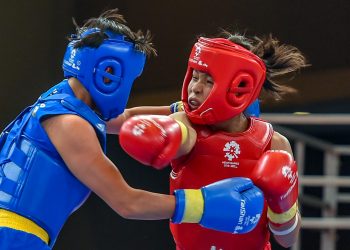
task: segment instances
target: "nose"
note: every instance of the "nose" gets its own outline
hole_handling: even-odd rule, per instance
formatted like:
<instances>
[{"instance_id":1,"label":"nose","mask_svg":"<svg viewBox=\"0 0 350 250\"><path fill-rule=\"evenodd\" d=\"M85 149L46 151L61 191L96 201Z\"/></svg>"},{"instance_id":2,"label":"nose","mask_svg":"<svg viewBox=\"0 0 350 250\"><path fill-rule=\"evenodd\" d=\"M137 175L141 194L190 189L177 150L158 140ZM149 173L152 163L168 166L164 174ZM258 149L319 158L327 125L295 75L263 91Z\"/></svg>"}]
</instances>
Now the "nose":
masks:
<instances>
[{"instance_id":1,"label":"nose","mask_svg":"<svg viewBox=\"0 0 350 250\"><path fill-rule=\"evenodd\" d=\"M191 88L192 92L197 93L201 93L203 89L203 85L204 86L202 81L200 80L199 80L195 82L194 81Z\"/></svg>"}]
</instances>

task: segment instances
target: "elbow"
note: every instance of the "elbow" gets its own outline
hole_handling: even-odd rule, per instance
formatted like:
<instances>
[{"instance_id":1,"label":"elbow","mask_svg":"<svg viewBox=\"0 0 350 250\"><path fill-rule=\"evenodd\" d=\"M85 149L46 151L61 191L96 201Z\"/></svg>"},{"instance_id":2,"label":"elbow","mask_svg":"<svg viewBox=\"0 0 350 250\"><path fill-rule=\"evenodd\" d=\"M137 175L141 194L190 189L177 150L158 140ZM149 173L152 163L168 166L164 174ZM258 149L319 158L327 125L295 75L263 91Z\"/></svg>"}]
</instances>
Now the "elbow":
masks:
<instances>
[{"instance_id":1,"label":"elbow","mask_svg":"<svg viewBox=\"0 0 350 250\"><path fill-rule=\"evenodd\" d=\"M133 218L133 214L128 211L124 210L120 211L118 213L122 218L127 219L131 219Z\"/></svg>"},{"instance_id":2,"label":"elbow","mask_svg":"<svg viewBox=\"0 0 350 250\"><path fill-rule=\"evenodd\" d=\"M122 217L126 219L143 219L144 217L143 211L142 202L139 197L139 191L134 189L129 190L125 192L127 194L124 199L121 200L117 199L117 203L113 206L114 210Z\"/></svg>"},{"instance_id":3,"label":"elbow","mask_svg":"<svg viewBox=\"0 0 350 250\"><path fill-rule=\"evenodd\" d=\"M142 219L142 211L143 213L142 204L142 199L140 202L140 190L139 190L132 188L126 184L123 188L119 188L119 192L118 194L114 194L107 199L105 199L105 200L110 207L119 215L123 218L128 219Z\"/></svg>"},{"instance_id":4,"label":"elbow","mask_svg":"<svg viewBox=\"0 0 350 250\"><path fill-rule=\"evenodd\" d=\"M133 116L131 111L129 110L131 109L125 109L123 113L122 113L124 121L124 122L132 116Z\"/></svg>"},{"instance_id":5,"label":"elbow","mask_svg":"<svg viewBox=\"0 0 350 250\"><path fill-rule=\"evenodd\" d=\"M137 208L131 203L127 203L114 210L123 218L126 219L138 219L139 217L139 213Z\"/></svg>"}]
</instances>

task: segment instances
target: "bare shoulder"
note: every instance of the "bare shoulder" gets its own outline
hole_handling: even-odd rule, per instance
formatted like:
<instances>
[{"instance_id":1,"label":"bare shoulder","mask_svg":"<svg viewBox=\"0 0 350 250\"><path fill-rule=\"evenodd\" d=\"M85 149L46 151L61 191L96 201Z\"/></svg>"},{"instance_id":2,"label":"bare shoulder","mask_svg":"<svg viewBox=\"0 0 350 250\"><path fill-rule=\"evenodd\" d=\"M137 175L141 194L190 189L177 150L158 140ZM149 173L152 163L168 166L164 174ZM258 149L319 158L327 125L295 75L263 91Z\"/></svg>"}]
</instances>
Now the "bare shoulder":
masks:
<instances>
[{"instance_id":1,"label":"bare shoulder","mask_svg":"<svg viewBox=\"0 0 350 250\"><path fill-rule=\"evenodd\" d=\"M68 115L62 115L54 116L43 121L42 125L48 134L51 140L51 136L58 137L54 135L67 136L64 140L69 140L74 138L78 136L85 135L95 134L93 127L84 119L79 116L67 114Z\"/></svg>"},{"instance_id":2,"label":"bare shoulder","mask_svg":"<svg viewBox=\"0 0 350 250\"><path fill-rule=\"evenodd\" d=\"M67 162L73 162L85 160L89 159L92 155L96 155L96 153L103 153L94 129L90 123L82 118L76 115L58 115L45 120L42 124L51 141L63 159Z\"/></svg>"},{"instance_id":3,"label":"bare shoulder","mask_svg":"<svg viewBox=\"0 0 350 250\"><path fill-rule=\"evenodd\" d=\"M291 146L289 141L286 137L279 133L275 131L274 132L271 143L271 149L274 150L284 150L292 154L292 151Z\"/></svg>"}]
</instances>

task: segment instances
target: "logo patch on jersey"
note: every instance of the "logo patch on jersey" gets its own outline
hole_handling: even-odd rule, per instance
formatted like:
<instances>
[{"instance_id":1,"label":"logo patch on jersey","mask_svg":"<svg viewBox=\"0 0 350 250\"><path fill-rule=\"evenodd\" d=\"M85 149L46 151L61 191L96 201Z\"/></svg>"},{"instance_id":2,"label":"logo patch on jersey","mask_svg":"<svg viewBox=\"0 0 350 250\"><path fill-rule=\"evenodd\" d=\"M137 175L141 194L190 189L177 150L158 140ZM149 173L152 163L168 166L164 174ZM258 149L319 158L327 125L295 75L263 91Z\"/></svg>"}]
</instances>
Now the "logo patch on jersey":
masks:
<instances>
[{"instance_id":1,"label":"logo patch on jersey","mask_svg":"<svg viewBox=\"0 0 350 250\"><path fill-rule=\"evenodd\" d=\"M224 156L227 160L222 162L225 168L226 167L237 168L239 164L239 162L235 162L234 159L238 159L241 152L240 149L240 145L235 141L229 141L231 142L227 142L224 146L223 151L225 153Z\"/></svg>"},{"instance_id":2,"label":"logo patch on jersey","mask_svg":"<svg viewBox=\"0 0 350 250\"><path fill-rule=\"evenodd\" d=\"M170 177L175 180L178 176L178 173L176 172L172 169L171 174L170 172Z\"/></svg>"}]
</instances>

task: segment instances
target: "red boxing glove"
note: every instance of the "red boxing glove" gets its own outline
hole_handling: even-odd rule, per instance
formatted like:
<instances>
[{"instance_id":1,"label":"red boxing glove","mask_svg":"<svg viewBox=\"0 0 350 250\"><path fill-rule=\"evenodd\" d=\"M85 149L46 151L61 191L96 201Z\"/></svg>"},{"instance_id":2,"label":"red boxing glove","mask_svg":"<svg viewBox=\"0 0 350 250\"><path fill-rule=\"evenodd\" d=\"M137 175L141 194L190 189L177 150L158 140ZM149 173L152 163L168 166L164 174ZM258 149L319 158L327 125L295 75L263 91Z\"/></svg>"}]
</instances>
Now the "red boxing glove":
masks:
<instances>
[{"instance_id":1,"label":"red boxing glove","mask_svg":"<svg viewBox=\"0 0 350 250\"><path fill-rule=\"evenodd\" d=\"M152 166L157 169L161 169L168 165L175 156L182 142L182 131L187 131L185 126L180 122L178 122L170 117L157 115L139 115L132 117L123 123L119 135L120 145L129 155L143 164Z\"/></svg>"},{"instance_id":2,"label":"red boxing glove","mask_svg":"<svg viewBox=\"0 0 350 250\"><path fill-rule=\"evenodd\" d=\"M297 212L298 184L298 180L297 165L293 158L288 152L280 150L271 150L264 153L257 163L252 175L252 179L255 185L262 189L267 200L268 206L268 217L270 221L276 224L283 224L293 219Z\"/></svg>"}]
</instances>

